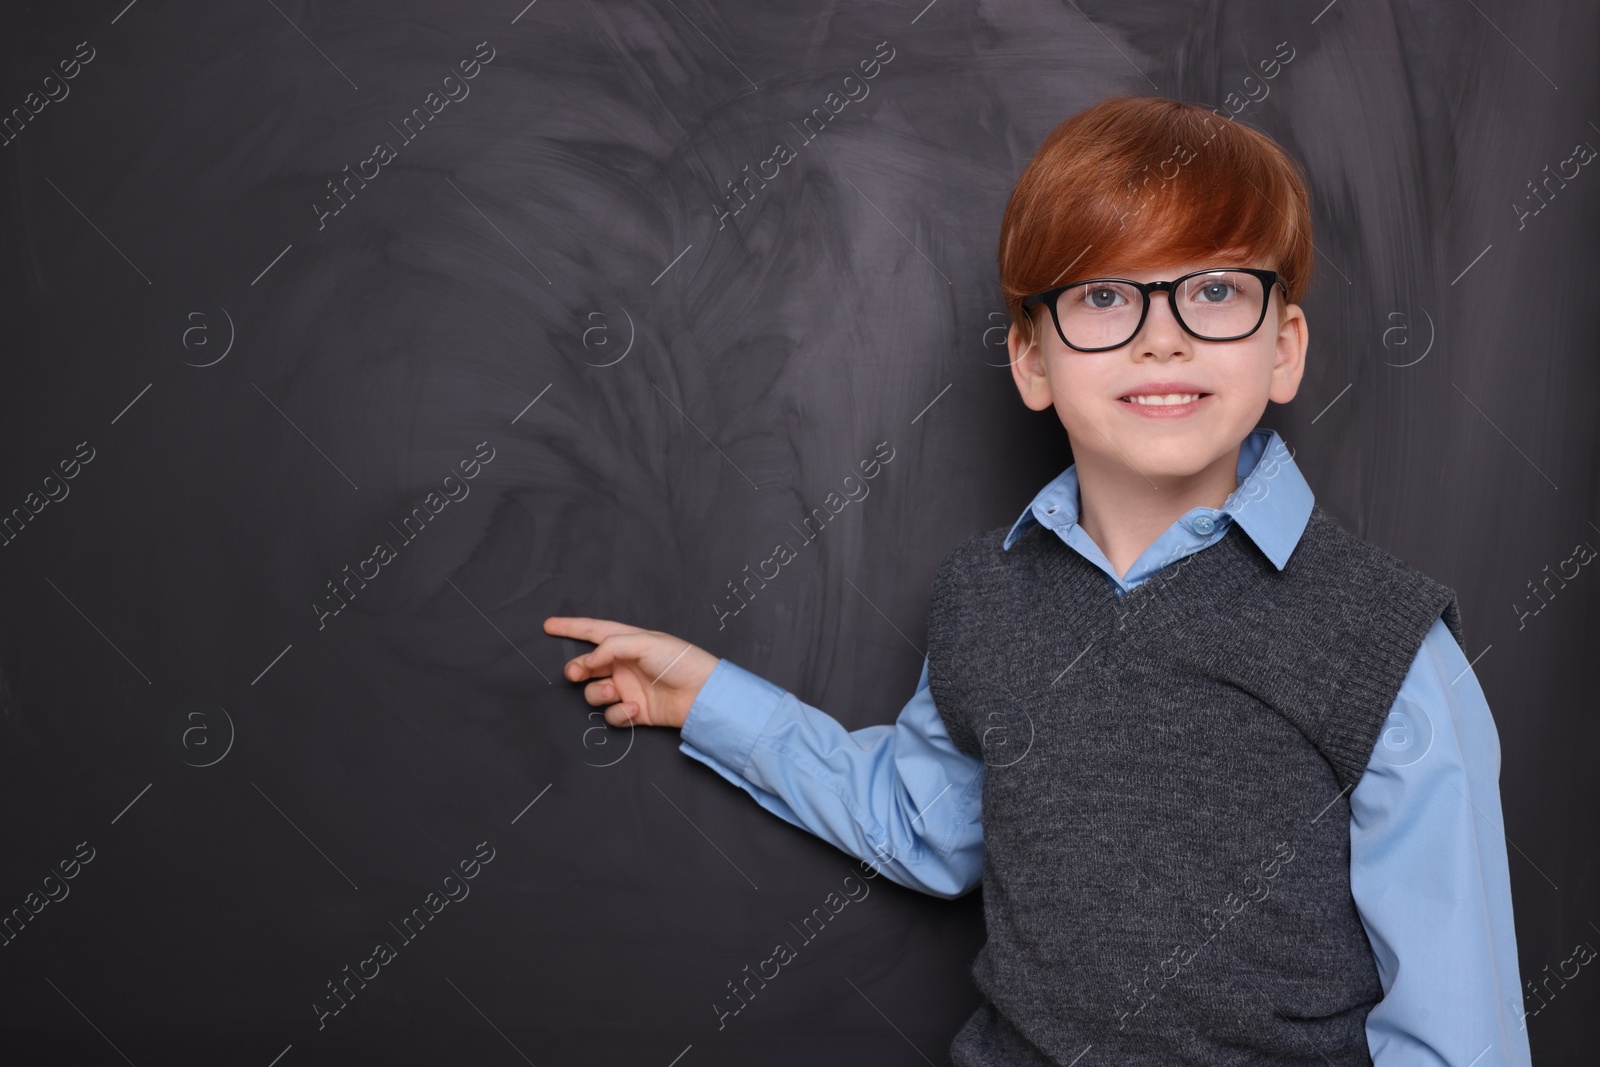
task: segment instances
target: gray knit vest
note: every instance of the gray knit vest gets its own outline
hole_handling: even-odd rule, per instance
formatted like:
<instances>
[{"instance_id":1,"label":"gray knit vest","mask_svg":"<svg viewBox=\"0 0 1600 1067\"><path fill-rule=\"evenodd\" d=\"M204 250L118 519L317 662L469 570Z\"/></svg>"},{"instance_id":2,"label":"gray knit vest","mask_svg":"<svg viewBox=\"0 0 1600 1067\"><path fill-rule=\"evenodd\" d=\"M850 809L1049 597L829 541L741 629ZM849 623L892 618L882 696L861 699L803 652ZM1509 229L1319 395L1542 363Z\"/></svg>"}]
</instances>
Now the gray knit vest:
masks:
<instances>
[{"instance_id":1,"label":"gray knit vest","mask_svg":"<svg viewBox=\"0 0 1600 1067\"><path fill-rule=\"evenodd\" d=\"M1315 504L1303 535L1281 573L1235 522L1217 543L1181 559L1119 597L1106 575L1044 526L1034 526L1006 551L1003 527L968 538L946 557L933 583L928 643L930 686L939 713L956 747L984 761L982 885L987 938L971 970L984 1002L957 1035L950 1051L956 1067L1067 1067L1253 1064L1372 1067L1364 1021L1383 991L1350 888L1350 793L1364 772L1405 675L1434 619L1441 618L1464 646L1455 592L1340 527Z\"/></svg>"}]
</instances>

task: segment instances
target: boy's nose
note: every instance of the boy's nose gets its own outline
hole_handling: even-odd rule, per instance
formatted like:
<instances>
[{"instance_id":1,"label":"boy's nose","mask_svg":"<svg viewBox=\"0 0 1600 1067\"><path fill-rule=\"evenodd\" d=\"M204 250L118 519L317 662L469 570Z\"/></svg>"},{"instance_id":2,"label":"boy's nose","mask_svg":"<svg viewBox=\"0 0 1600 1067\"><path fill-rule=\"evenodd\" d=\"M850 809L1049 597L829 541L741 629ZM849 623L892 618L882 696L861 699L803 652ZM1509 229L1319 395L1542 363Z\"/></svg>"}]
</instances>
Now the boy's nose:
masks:
<instances>
[{"instance_id":1,"label":"boy's nose","mask_svg":"<svg viewBox=\"0 0 1600 1067\"><path fill-rule=\"evenodd\" d=\"M1165 342L1170 336L1179 344L1186 344L1187 333L1179 323L1173 313L1169 293L1162 291L1156 291L1149 294L1149 307L1139 333L1133 340L1136 345L1142 340L1152 342L1158 340Z\"/></svg>"}]
</instances>

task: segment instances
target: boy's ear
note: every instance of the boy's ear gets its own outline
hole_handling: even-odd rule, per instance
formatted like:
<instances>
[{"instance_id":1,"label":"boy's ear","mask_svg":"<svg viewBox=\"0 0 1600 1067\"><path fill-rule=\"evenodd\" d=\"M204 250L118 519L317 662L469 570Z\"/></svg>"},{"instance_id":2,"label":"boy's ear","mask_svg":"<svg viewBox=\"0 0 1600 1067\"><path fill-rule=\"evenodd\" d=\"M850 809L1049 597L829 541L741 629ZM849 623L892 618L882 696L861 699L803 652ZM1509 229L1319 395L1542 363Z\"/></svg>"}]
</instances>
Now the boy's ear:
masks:
<instances>
[{"instance_id":1,"label":"boy's ear","mask_svg":"<svg viewBox=\"0 0 1600 1067\"><path fill-rule=\"evenodd\" d=\"M1025 340L1020 329L1014 322L1008 330L1007 344L1013 376L1024 404L1032 410L1041 411L1053 406L1054 399L1045 366L1044 356L1039 341L1040 334L1038 324L1034 322L1033 337Z\"/></svg>"},{"instance_id":2,"label":"boy's ear","mask_svg":"<svg viewBox=\"0 0 1600 1067\"><path fill-rule=\"evenodd\" d=\"M1277 334L1269 400L1284 405L1296 396L1304 371L1305 357L1309 340L1307 319L1302 308L1295 304L1287 304L1281 313Z\"/></svg>"}]
</instances>

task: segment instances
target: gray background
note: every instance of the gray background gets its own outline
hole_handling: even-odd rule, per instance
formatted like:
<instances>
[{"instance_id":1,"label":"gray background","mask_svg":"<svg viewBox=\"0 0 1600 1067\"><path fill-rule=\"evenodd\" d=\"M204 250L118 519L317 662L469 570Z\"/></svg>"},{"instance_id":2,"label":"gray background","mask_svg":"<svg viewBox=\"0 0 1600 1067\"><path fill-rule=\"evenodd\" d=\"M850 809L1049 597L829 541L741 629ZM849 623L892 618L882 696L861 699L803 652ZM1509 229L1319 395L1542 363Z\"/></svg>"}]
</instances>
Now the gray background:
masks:
<instances>
[{"instance_id":1,"label":"gray background","mask_svg":"<svg viewBox=\"0 0 1600 1067\"><path fill-rule=\"evenodd\" d=\"M1302 158L1311 177L1318 251L1307 375L1296 401L1267 411L1323 504L1350 528L1458 590L1474 665L1497 721L1521 971L1534 979L1600 936L1595 707L1596 576L1587 567L1535 616L1528 586L1599 535L1595 401L1600 176L1588 165L1535 216L1527 183L1600 136L1593 4L1423 3L730 3L186 3L8 4L0 14L5 114L87 40L96 55L1 153L5 340L0 508L7 515L85 440L95 457L0 553L0 909L10 911L85 840L95 857L0 955L0 1058L16 1063L388 1063L691 1064L937 1063L977 999L966 972L982 937L980 893L947 903L878 880L720 1033L710 1003L858 866L677 752L675 731L605 732L559 665L586 646L542 634L546 614L594 614L676 633L785 686L853 727L891 721L917 679L932 570L965 535L1006 522L1071 459L1055 415L1024 410L1006 369L993 253L1006 196L1045 132L1113 91L1222 105L1284 41L1296 56L1240 115ZM320 1032L311 1003L482 840L497 851L470 887ZM711 606L882 440L896 450L879 479L723 630ZM346 609L319 630L312 603L483 440L496 458ZM484 40L494 60L322 230L313 204ZM746 208L718 229L726 182L751 169L884 40L893 60ZM1590 1062L1600 973L1587 966L1529 1024L1538 1065Z\"/></svg>"}]
</instances>

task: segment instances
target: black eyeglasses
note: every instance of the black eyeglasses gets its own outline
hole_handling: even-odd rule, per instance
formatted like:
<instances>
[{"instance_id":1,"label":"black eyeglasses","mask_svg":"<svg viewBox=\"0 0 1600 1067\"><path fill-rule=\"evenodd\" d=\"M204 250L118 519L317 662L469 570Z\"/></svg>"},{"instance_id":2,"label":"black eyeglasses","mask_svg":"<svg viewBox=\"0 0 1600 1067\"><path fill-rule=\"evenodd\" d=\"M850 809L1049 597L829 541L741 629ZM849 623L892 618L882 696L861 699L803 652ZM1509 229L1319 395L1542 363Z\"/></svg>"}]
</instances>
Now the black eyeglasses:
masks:
<instances>
[{"instance_id":1,"label":"black eyeglasses","mask_svg":"<svg viewBox=\"0 0 1600 1067\"><path fill-rule=\"evenodd\" d=\"M1253 335L1264 320L1272 285L1283 285L1276 271L1251 268L1213 268L1190 273L1170 281L1138 282L1126 279L1106 278L1074 282L1023 297L1024 310L1043 303L1049 308L1059 337L1070 348L1088 353L1123 347L1138 334L1148 314L1151 292L1166 291L1174 317L1184 330L1198 339L1209 341L1233 341Z\"/></svg>"}]
</instances>

